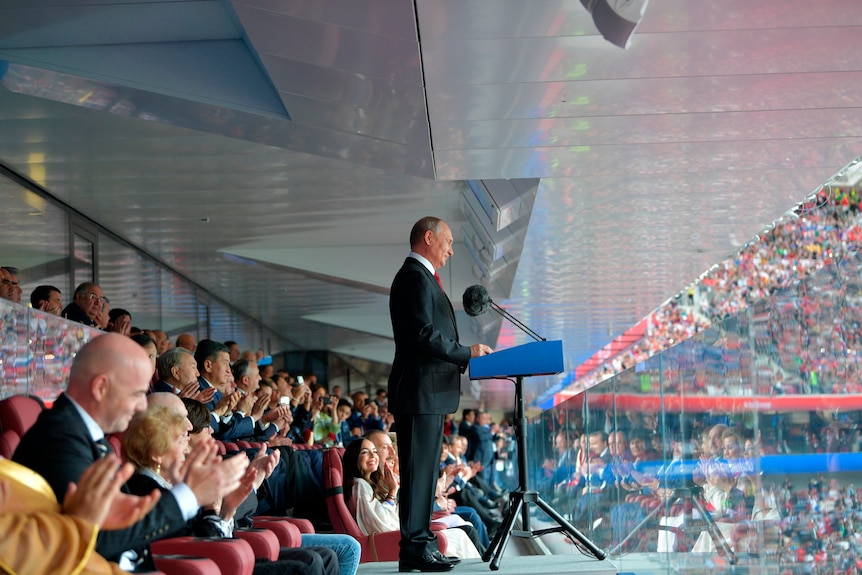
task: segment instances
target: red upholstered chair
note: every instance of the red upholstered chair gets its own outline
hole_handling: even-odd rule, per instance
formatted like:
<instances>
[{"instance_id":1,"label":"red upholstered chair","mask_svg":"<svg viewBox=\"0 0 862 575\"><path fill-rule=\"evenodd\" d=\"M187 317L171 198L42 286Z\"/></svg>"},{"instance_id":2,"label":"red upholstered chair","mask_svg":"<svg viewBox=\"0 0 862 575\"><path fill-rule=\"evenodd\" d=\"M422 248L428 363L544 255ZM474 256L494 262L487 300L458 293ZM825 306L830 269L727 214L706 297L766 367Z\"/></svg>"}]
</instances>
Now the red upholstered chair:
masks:
<instances>
[{"instance_id":1,"label":"red upholstered chair","mask_svg":"<svg viewBox=\"0 0 862 575\"><path fill-rule=\"evenodd\" d=\"M292 524L303 534L314 534L316 531L311 521L307 519L302 518L279 516L256 516L253 518L255 523L259 521L285 521Z\"/></svg>"},{"instance_id":2,"label":"red upholstered chair","mask_svg":"<svg viewBox=\"0 0 862 575\"><path fill-rule=\"evenodd\" d=\"M221 572L215 562L208 558L179 555L162 555L153 557L157 568L165 575L221 575ZM150 575L155 575L152 571Z\"/></svg>"},{"instance_id":3,"label":"red upholstered chair","mask_svg":"<svg viewBox=\"0 0 862 575\"><path fill-rule=\"evenodd\" d=\"M226 539L222 538L212 539L185 537L175 537L154 542L151 546L152 554L157 555L174 555L178 554L207 557L215 562L222 574L239 575L252 575L255 562L255 555L249 543L241 539Z\"/></svg>"},{"instance_id":4,"label":"red upholstered chair","mask_svg":"<svg viewBox=\"0 0 862 575\"><path fill-rule=\"evenodd\" d=\"M267 518L253 517L255 527L271 530L278 539L280 547L295 548L300 547L302 543L300 531L295 524L286 520L286 518Z\"/></svg>"},{"instance_id":5,"label":"red upholstered chair","mask_svg":"<svg viewBox=\"0 0 862 575\"><path fill-rule=\"evenodd\" d=\"M39 415L43 409L43 405L37 400L28 396L22 395L15 395L0 401L0 429L5 430L10 430L18 434L19 438L23 436L35 422Z\"/></svg>"},{"instance_id":6,"label":"red upholstered chair","mask_svg":"<svg viewBox=\"0 0 862 575\"><path fill-rule=\"evenodd\" d=\"M280 547L279 539L273 531L265 528L244 528L244 529L234 529L234 536L249 543L253 551L256 558L271 561L277 560L279 555Z\"/></svg>"},{"instance_id":7,"label":"red upholstered chair","mask_svg":"<svg viewBox=\"0 0 862 575\"><path fill-rule=\"evenodd\" d=\"M0 457L3 457L10 460L20 442L20 436L15 432L11 430L5 430L0 433Z\"/></svg>"},{"instance_id":8,"label":"red upholstered chair","mask_svg":"<svg viewBox=\"0 0 862 575\"><path fill-rule=\"evenodd\" d=\"M338 533L350 535L361 544L361 555L360 562L389 561L397 561L399 554L400 531L394 531L372 534L367 536L362 533L347 506L343 494L343 472L341 454L338 449L329 449L324 453L323 468L323 476L328 514L334 531ZM438 545L441 552L445 554L447 545L445 535L437 531Z\"/></svg>"}]
</instances>

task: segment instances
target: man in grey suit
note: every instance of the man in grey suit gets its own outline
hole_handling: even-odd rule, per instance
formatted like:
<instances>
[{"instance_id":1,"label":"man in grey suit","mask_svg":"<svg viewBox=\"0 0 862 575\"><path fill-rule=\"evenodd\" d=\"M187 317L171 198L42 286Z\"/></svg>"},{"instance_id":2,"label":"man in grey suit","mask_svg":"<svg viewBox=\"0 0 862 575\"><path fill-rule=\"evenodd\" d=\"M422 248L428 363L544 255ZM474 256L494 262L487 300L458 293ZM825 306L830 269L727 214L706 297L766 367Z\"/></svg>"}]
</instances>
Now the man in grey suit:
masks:
<instances>
[{"instance_id":1,"label":"man in grey suit","mask_svg":"<svg viewBox=\"0 0 862 575\"><path fill-rule=\"evenodd\" d=\"M399 571L448 571L461 560L443 556L439 551L430 523L442 441L444 415L457 409L460 397L460 376L471 358L486 355L492 351L487 345L477 344L468 347L459 343L454 311L437 274L453 254L453 237L449 226L439 218L425 217L416 222L410 233L411 252L394 278L390 293L390 312L396 348L388 389L389 408L395 417L401 481L399 508L401 531Z\"/></svg>"}]
</instances>

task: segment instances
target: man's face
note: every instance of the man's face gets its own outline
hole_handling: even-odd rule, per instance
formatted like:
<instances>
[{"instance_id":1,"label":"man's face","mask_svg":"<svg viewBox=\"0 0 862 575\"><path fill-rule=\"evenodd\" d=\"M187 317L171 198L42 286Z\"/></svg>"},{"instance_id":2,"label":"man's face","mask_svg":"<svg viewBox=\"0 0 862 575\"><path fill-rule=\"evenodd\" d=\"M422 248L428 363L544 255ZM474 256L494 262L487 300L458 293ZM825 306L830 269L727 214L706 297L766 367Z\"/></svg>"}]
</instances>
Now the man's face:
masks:
<instances>
[{"instance_id":1,"label":"man's face","mask_svg":"<svg viewBox=\"0 0 862 575\"><path fill-rule=\"evenodd\" d=\"M566 438L563 434L557 434L554 439L554 446L557 452L562 453L568 448Z\"/></svg>"},{"instance_id":2,"label":"man's face","mask_svg":"<svg viewBox=\"0 0 862 575\"><path fill-rule=\"evenodd\" d=\"M452 247L453 245L453 237L449 226L444 222L440 222L436 233L429 232L431 238L427 250L427 258L437 271L444 266L449 258L454 254Z\"/></svg>"},{"instance_id":3,"label":"man's face","mask_svg":"<svg viewBox=\"0 0 862 575\"><path fill-rule=\"evenodd\" d=\"M628 442L624 433L616 432L609 437L609 446L612 454L617 456L625 453L628 446Z\"/></svg>"},{"instance_id":4,"label":"man's face","mask_svg":"<svg viewBox=\"0 0 862 575\"><path fill-rule=\"evenodd\" d=\"M182 388L198 380L199 372L194 357L188 354L182 353L180 364L176 369L172 370L177 383L177 387Z\"/></svg>"},{"instance_id":5,"label":"man's face","mask_svg":"<svg viewBox=\"0 0 862 575\"><path fill-rule=\"evenodd\" d=\"M476 423L481 426L488 426L491 422L491 418L490 414L486 412L481 412L477 417Z\"/></svg>"},{"instance_id":6,"label":"man's face","mask_svg":"<svg viewBox=\"0 0 862 575\"><path fill-rule=\"evenodd\" d=\"M589 452L594 455L599 455L603 453L607 446L607 442L599 435L590 435L588 439L589 448Z\"/></svg>"},{"instance_id":7,"label":"man's face","mask_svg":"<svg viewBox=\"0 0 862 575\"><path fill-rule=\"evenodd\" d=\"M147 401L146 397L152 375L149 360L136 361L128 369L116 370L108 376L107 391L102 401L101 411L102 416L98 422L106 434L125 431L130 421L136 412L145 410L147 406Z\"/></svg>"},{"instance_id":8,"label":"man's face","mask_svg":"<svg viewBox=\"0 0 862 575\"><path fill-rule=\"evenodd\" d=\"M85 292L75 297L75 302L85 313L91 319L95 319L100 315L104 301L104 297L102 289L98 286L92 286Z\"/></svg>"},{"instance_id":9,"label":"man's face","mask_svg":"<svg viewBox=\"0 0 862 575\"><path fill-rule=\"evenodd\" d=\"M708 453L710 453L714 456L720 455L723 450L723 445L721 437L723 429L715 427L708 432L708 443L709 449Z\"/></svg>"},{"instance_id":10,"label":"man's face","mask_svg":"<svg viewBox=\"0 0 862 575\"><path fill-rule=\"evenodd\" d=\"M230 369L230 361L228 352L219 352L215 360L210 360L210 381L213 386L224 393L229 393L233 385L233 376Z\"/></svg>"},{"instance_id":11,"label":"man's face","mask_svg":"<svg viewBox=\"0 0 862 575\"><path fill-rule=\"evenodd\" d=\"M246 383L246 392L252 394L256 392L260 386L261 376L257 364L254 362L249 362L249 375L244 378ZM229 362L229 355L228 360Z\"/></svg>"},{"instance_id":12,"label":"man's face","mask_svg":"<svg viewBox=\"0 0 862 575\"><path fill-rule=\"evenodd\" d=\"M164 353L173 347L166 333L162 330L154 330L155 339L158 347L159 356Z\"/></svg>"},{"instance_id":13,"label":"man's face","mask_svg":"<svg viewBox=\"0 0 862 575\"><path fill-rule=\"evenodd\" d=\"M236 361L240 358L240 350L238 344L232 344L229 348L229 354L230 362L232 363Z\"/></svg>"},{"instance_id":14,"label":"man's face","mask_svg":"<svg viewBox=\"0 0 862 575\"><path fill-rule=\"evenodd\" d=\"M377 449L381 464L381 466L394 455L394 451L391 439L386 433L375 433L371 436L371 440Z\"/></svg>"},{"instance_id":15,"label":"man's face","mask_svg":"<svg viewBox=\"0 0 862 575\"><path fill-rule=\"evenodd\" d=\"M14 289L12 283L11 275L6 270L0 269L0 298L10 300L12 300L12 297Z\"/></svg>"},{"instance_id":16,"label":"man's face","mask_svg":"<svg viewBox=\"0 0 862 575\"><path fill-rule=\"evenodd\" d=\"M63 306L61 293L56 291L51 291L48 300L48 309L51 310L55 309L62 310Z\"/></svg>"},{"instance_id":17,"label":"man's face","mask_svg":"<svg viewBox=\"0 0 862 575\"><path fill-rule=\"evenodd\" d=\"M353 399L354 399L354 409L360 410L364 407L366 402L367 396L363 394L356 394Z\"/></svg>"},{"instance_id":18,"label":"man's face","mask_svg":"<svg viewBox=\"0 0 862 575\"><path fill-rule=\"evenodd\" d=\"M9 299L14 302L20 303L21 301L22 290L17 275L12 273L5 269L4 272L8 278L9 284Z\"/></svg>"}]
</instances>

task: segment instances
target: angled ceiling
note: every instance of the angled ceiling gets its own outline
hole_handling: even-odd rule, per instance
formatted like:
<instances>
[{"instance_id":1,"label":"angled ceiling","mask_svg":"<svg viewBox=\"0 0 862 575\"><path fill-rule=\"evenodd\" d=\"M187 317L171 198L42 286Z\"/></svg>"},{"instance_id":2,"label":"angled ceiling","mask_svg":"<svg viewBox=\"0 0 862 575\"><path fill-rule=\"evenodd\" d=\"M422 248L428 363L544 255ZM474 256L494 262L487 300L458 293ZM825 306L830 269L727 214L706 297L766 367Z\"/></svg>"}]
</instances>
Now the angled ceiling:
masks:
<instances>
[{"instance_id":1,"label":"angled ceiling","mask_svg":"<svg viewBox=\"0 0 862 575\"><path fill-rule=\"evenodd\" d=\"M391 278L407 251L407 236L411 223L427 213L443 216L457 233L466 222L461 209L466 180L539 179L535 202L510 274L494 284L492 295L547 339L562 339L571 369L752 237L862 152L862 49L862 10L856 1L652 0L628 51L613 47L599 36L579 0L295 0L177 1L19 0L0 3L0 163L38 183L55 196L267 324L298 349L323 349L386 363L392 356L386 296ZM509 325L484 326L461 315L464 340L487 338L501 348L528 340ZM443 275L452 295L479 281L463 243ZM507 402L509 388L487 383L482 402Z\"/></svg>"}]
</instances>

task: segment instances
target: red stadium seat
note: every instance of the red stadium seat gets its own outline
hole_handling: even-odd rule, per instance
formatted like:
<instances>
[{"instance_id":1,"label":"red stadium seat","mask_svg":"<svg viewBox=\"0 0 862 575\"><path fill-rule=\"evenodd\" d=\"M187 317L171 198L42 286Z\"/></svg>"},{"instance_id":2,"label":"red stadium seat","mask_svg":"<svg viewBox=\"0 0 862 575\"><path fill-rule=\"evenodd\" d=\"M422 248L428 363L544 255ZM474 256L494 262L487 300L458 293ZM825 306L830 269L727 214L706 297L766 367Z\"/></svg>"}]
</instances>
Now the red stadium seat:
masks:
<instances>
[{"instance_id":1,"label":"red stadium seat","mask_svg":"<svg viewBox=\"0 0 862 575\"><path fill-rule=\"evenodd\" d=\"M255 527L271 530L278 539L280 547L295 548L300 547L302 543L300 531L295 524L284 519L287 518L268 518L262 519L258 517L253 518Z\"/></svg>"},{"instance_id":2,"label":"red stadium seat","mask_svg":"<svg viewBox=\"0 0 862 575\"><path fill-rule=\"evenodd\" d=\"M11 430L5 430L0 433L0 457L10 459L14 453L21 439L17 433Z\"/></svg>"},{"instance_id":3,"label":"red stadium seat","mask_svg":"<svg viewBox=\"0 0 862 575\"><path fill-rule=\"evenodd\" d=\"M179 555L158 555L153 557L157 568L165 575L221 575L221 572L215 562L208 558ZM152 571L150 575L155 575Z\"/></svg>"},{"instance_id":4,"label":"red stadium seat","mask_svg":"<svg viewBox=\"0 0 862 575\"><path fill-rule=\"evenodd\" d=\"M234 536L249 543L257 559L264 559L270 561L278 560L279 552L281 546L275 533L271 530L263 528L249 528L247 529L234 529Z\"/></svg>"},{"instance_id":5,"label":"red stadium seat","mask_svg":"<svg viewBox=\"0 0 862 575\"><path fill-rule=\"evenodd\" d=\"M255 555L250 545L242 539L213 539L186 537L179 537L156 541L150 546L154 555L173 555L177 554L207 557L216 563L221 573L235 575L252 575L255 562Z\"/></svg>"},{"instance_id":6,"label":"red stadium seat","mask_svg":"<svg viewBox=\"0 0 862 575\"><path fill-rule=\"evenodd\" d=\"M42 404L37 400L28 396L22 395L15 395L0 401L0 430L10 430L18 434L19 438L23 436L35 422L43 408Z\"/></svg>"}]
</instances>

